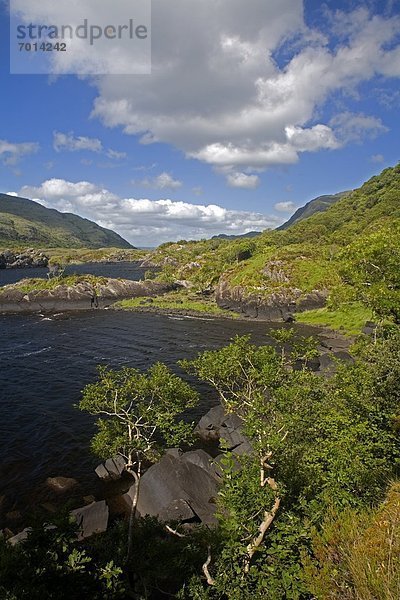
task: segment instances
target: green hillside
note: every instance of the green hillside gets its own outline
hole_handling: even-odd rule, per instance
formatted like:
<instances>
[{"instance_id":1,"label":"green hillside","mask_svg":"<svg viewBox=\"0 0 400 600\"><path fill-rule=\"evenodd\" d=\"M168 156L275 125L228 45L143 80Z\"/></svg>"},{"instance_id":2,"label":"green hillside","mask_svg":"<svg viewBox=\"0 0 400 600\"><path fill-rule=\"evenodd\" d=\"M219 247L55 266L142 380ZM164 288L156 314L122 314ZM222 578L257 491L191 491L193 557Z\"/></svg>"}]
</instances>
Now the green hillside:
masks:
<instances>
[{"instance_id":1,"label":"green hillside","mask_svg":"<svg viewBox=\"0 0 400 600\"><path fill-rule=\"evenodd\" d=\"M320 196L308 202L305 206L301 207L291 216L289 220L276 229L280 230L286 229L295 223L308 218L318 212L324 212L331 206L350 193L349 190L345 192L341 192L333 195L326 195Z\"/></svg>"},{"instance_id":2,"label":"green hillside","mask_svg":"<svg viewBox=\"0 0 400 600\"><path fill-rule=\"evenodd\" d=\"M392 316L397 320L400 316L400 164L372 178L358 189L341 198L325 211L316 213L283 230L267 231L252 239L243 239L232 241L219 239L163 244L151 254L151 262L162 267L161 278L172 278L189 281L192 292L209 293L223 280L230 288L242 288L246 294L252 294L260 298L267 298L274 294L295 292L295 297L316 291L329 293L328 306L346 306L354 302L363 301L369 310ZM359 305L356 318L360 322Z\"/></svg>"},{"instance_id":3,"label":"green hillside","mask_svg":"<svg viewBox=\"0 0 400 600\"><path fill-rule=\"evenodd\" d=\"M14 247L23 245L49 247L77 248L81 247L92 248L112 247L119 248L133 248L130 244L115 232L104 228L89 220L70 213L62 213L54 209L48 209L34 201L23 198L0 194L0 247Z\"/></svg>"}]
</instances>

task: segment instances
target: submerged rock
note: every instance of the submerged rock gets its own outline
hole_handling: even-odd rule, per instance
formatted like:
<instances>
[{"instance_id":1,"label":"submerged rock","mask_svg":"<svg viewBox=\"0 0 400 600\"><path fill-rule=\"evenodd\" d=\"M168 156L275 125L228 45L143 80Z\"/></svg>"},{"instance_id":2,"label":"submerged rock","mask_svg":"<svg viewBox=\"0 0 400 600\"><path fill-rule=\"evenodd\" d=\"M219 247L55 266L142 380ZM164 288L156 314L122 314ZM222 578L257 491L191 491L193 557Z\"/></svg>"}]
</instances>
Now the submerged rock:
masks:
<instances>
[{"instance_id":1,"label":"submerged rock","mask_svg":"<svg viewBox=\"0 0 400 600\"><path fill-rule=\"evenodd\" d=\"M56 477L51 477L47 478L46 482L46 486L58 493L64 493L75 487L79 483L73 478L71 478L60 476Z\"/></svg>"}]
</instances>

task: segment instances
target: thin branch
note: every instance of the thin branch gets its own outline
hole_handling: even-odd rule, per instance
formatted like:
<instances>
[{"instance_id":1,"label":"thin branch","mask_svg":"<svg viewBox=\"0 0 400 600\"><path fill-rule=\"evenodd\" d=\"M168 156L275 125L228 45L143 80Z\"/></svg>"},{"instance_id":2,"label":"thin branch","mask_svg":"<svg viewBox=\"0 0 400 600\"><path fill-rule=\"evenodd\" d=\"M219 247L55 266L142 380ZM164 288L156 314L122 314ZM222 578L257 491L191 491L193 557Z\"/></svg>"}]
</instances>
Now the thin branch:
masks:
<instances>
[{"instance_id":1,"label":"thin branch","mask_svg":"<svg viewBox=\"0 0 400 600\"><path fill-rule=\"evenodd\" d=\"M207 581L207 584L211 586L215 585L215 581L211 576L209 572L208 568L211 562L211 548L212 547L208 546L208 554L206 562L203 564L202 569Z\"/></svg>"},{"instance_id":2,"label":"thin branch","mask_svg":"<svg viewBox=\"0 0 400 600\"><path fill-rule=\"evenodd\" d=\"M186 536L186 535L181 533L176 530L172 529L169 525L165 525L165 527L167 530L167 531L176 536L180 538L185 538Z\"/></svg>"}]
</instances>

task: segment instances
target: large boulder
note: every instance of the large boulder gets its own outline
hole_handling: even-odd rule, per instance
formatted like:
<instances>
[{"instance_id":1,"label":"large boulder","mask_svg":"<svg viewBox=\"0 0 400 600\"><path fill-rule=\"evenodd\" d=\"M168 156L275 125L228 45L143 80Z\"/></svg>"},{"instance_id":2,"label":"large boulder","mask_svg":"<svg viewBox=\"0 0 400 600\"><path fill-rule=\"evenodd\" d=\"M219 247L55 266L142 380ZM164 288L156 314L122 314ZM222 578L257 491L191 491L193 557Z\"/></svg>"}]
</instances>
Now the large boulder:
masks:
<instances>
[{"instance_id":1,"label":"large boulder","mask_svg":"<svg viewBox=\"0 0 400 600\"><path fill-rule=\"evenodd\" d=\"M156 516L165 521L170 520L196 520L210 526L216 524L215 511L215 500L218 484L214 469L211 463L212 459L204 456L202 451L195 451L175 457L172 453L165 454L161 460L147 470L141 478L137 507L137 511L140 516ZM131 503L135 493L135 483L124 496L127 504Z\"/></svg>"}]
</instances>

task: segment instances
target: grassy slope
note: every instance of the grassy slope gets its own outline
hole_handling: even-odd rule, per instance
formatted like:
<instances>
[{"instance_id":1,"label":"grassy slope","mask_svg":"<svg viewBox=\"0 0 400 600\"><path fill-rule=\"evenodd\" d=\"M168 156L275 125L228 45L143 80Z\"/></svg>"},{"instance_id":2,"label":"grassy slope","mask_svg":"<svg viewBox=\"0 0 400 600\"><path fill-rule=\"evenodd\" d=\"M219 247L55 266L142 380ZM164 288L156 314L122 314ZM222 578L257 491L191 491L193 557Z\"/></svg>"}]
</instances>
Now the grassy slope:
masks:
<instances>
[{"instance_id":1,"label":"grassy slope","mask_svg":"<svg viewBox=\"0 0 400 600\"><path fill-rule=\"evenodd\" d=\"M400 221L400 165L383 171L379 176L372 178L360 188L345 196L324 212L316 214L282 231L268 231L250 240L229 241L217 239L161 245L151 256L152 261L162 267L161 278L187 279L198 289L204 289L217 283L221 275L232 285L239 285L251 292L256 290L257 295L267 295L282 288L295 287L305 292L324 289L333 290L342 284L339 272L341 251L350 243L378 229L385 229ZM370 314L361 314L358 306L349 308L341 308L341 312L329 315L326 309L320 314L310 313L310 322L321 323L333 326L341 321L346 321L348 328L355 330L359 329L361 321L370 318ZM250 256L242 260L240 254L247 249ZM271 278L271 272L279 276ZM302 320L307 319L307 315L302 315Z\"/></svg>"},{"instance_id":2,"label":"grassy slope","mask_svg":"<svg viewBox=\"0 0 400 600\"><path fill-rule=\"evenodd\" d=\"M78 247L97 248L108 247L129 248L133 247L113 231L101 227L91 221L70 213L61 213L53 209L49 209L31 200L0 194L0 246L13 247L23 244L38 247Z\"/></svg>"},{"instance_id":3,"label":"grassy slope","mask_svg":"<svg viewBox=\"0 0 400 600\"><path fill-rule=\"evenodd\" d=\"M178 291L179 292L172 292L156 298L149 304L142 298L135 298L118 302L115 306L129 310L134 310L146 308L152 310L154 309L164 311L181 311L186 313L190 312L199 313L212 316L221 316L235 318L235 315L219 308L216 304L211 301L195 297L189 295Z\"/></svg>"}]
</instances>

